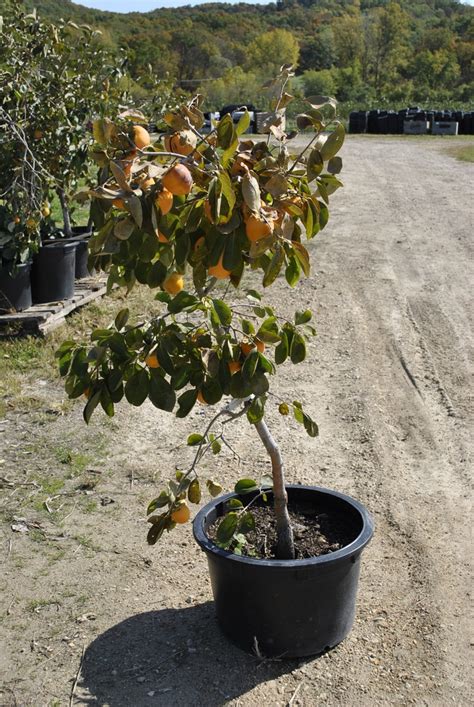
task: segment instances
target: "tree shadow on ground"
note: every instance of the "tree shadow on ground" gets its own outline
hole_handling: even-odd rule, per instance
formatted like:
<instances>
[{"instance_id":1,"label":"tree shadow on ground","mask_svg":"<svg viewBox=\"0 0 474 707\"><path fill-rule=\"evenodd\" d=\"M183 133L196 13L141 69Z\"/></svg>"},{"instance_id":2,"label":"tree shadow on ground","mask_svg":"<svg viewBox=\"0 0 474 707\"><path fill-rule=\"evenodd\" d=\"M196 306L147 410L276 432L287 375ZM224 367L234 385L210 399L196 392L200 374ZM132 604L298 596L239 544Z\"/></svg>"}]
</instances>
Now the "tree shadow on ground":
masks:
<instances>
[{"instance_id":1,"label":"tree shadow on ground","mask_svg":"<svg viewBox=\"0 0 474 707\"><path fill-rule=\"evenodd\" d=\"M82 704L108 705L112 707L139 707L152 704L169 705L196 705L217 706L246 693L259 684L272 680L294 669L302 661L292 660L261 660L234 647L221 633L218 627L212 601L200 605L179 609L165 609L136 615L112 627L90 644L85 653L77 694Z\"/></svg>"}]
</instances>

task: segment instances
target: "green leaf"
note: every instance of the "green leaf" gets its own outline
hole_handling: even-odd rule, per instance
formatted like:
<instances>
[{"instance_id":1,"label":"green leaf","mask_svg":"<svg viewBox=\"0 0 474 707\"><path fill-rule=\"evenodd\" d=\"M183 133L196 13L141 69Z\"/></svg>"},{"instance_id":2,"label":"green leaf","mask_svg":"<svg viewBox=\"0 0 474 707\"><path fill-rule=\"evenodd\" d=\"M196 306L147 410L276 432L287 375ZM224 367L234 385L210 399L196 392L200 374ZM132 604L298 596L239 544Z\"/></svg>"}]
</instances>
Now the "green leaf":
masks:
<instances>
[{"instance_id":1,"label":"green leaf","mask_svg":"<svg viewBox=\"0 0 474 707\"><path fill-rule=\"evenodd\" d=\"M305 223L305 227L307 238L311 238L313 233L314 222L313 213L309 202L307 202L306 205Z\"/></svg>"},{"instance_id":2,"label":"green leaf","mask_svg":"<svg viewBox=\"0 0 474 707\"><path fill-rule=\"evenodd\" d=\"M226 236L225 244L223 252L223 257L222 264L225 269L231 271L237 269L242 262L242 254L239 233L235 232Z\"/></svg>"},{"instance_id":3,"label":"green leaf","mask_svg":"<svg viewBox=\"0 0 474 707\"><path fill-rule=\"evenodd\" d=\"M310 310L306 310L301 312L297 311L294 316L295 320L295 324L298 325L306 324L308 322L312 319L312 313Z\"/></svg>"},{"instance_id":4,"label":"green leaf","mask_svg":"<svg viewBox=\"0 0 474 707\"><path fill-rule=\"evenodd\" d=\"M245 534L254 530L256 526L254 517L251 512L246 512L240 516L239 528L238 528L240 532Z\"/></svg>"},{"instance_id":5,"label":"green leaf","mask_svg":"<svg viewBox=\"0 0 474 707\"><path fill-rule=\"evenodd\" d=\"M72 356L71 352L67 352L67 353L63 355L60 359L58 363L60 375L64 377L69 372L71 361Z\"/></svg>"},{"instance_id":6,"label":"green leaf","mask_svg":"<svg viewBox=\"0 0 474 707\"><path fill-rule=\"evenodd\" d=\"M251 290L246 290L246 294L248 298L258 300L256 301L261 301L262 298L260 294L256 290L250 289Z\"/></svg>"},{"instance_id":7,"label":"green leaf","mask_svg":"<svg viewBox=\"0 0 474 707\"><path fill-rule=\"evenodd\" d=\"M245 478L239 480L235 485L234 489L235 493L241 495L253 492L258 490L257 482L251 479Z\"/></svg>"},{"instance_id":8,"label":"green leaf","mask_svg":"<svg viewBox=\"0 0 474 707\"><path fill-rule=\"evenodd\" d=\"M239 515L235 512L232 511L225 515L223 519L220 523L217 529L216 536L217 542L223 545L227 545L232 538L236 530L238 525Z\"/></svg>"},{"instance_id":9,"label":"green leaf","mask_svg":"<svg viewBox=\"0 0 474 707\"><path fill-rule=\"evenodd\" d=\"M332 131L322 147L321 148L321 155L324 161L327 161L334 157L341 147L344 141L345 135L345 131L343 125L338 122L336 128Z\"/></svg>"},{"instance_id":10,"label":"green leaf","mask_svg":"<svg viewBox=\"0 0 474 707\"><path fill-rule=\"evenodd\" d=\"M176 314L186 309L191 308L200 303L199 302L198 298L191 294L183 290L176 295L168 304L168 311L173 314Z\"/></svg>"},{"instance_id":11,"label":"green leaf","mask_svg":"<svg viewBox=\"0 0 474 707\"><path fill-rule=\"evenodd\" d=\"M206 485L209 492L209 493L213 498L217 496L222 492L223 488L220 484L210 479L206 481Z\"/></svg>"},{"instance_id":12,"label":"green leaf","mask_svg":"<svg viewBox=\"0 0 474 707\"><path fill-rule=\"evenodd\" d=\"M242 376L242 372L238 371L231 377L230 386L230 393L232 397L238 399L247 398L252 392L252 387L250 383Z\"/></svg>"},{"instance_id":13,"label":"green leaf","mask_svg":"<svg viewBox=\"0 0 474 707\"><path fill-rule=\"evenodd\" d=\"M201 491L200 484L198 479L193 479L188 489L188 498L190 502L195 504L199 504L201 500Z\"/></svg>"},{"instance_id":14,"label":"green leaf","mask_svg":"<svg viewBox=\"0 0 474 707\"><path fill-rule=\"evenodd\" d=\"M303 419L303 423L306 430L309 436L314 437L318 436L319 432L318 425L304 412Z\"/></svg>"},{"instance_id":15,"label":"green leaf","mask_svg":"<svg viewBox=\"0 0 474 707\"><path fill-rule=\"evenodd\" d=\"M247 108L240 118L235 128L237 135L240 136L246 132L250 124L250 116Z\"/></svg>"},{"instance_id":16,"label":"green leaf","mask_svg":"<svg viewBox=\"0 0 474 707\"><path fill-rule=\"evenodd\" d=\"M217 146L225 150L229 148L236 140L236 133L234 125L233 120L230 114L226 114L219 122L217 126Z\"/></svg>"},{"instance_id":17,"label":"green leaf","mask_svg":"<svg viewBox=\"0 0 474 707\"><path fill-rule=\"evenodd\" d=\"M295 420L301 424L304 424L304 414L303 412L301 403L298 401L293 401L293 412Z\"/></svg>"},{"instance_id":18,"label":"green leaf","mask_svg":"<svg viewBox=\"0 0 474 707\"><path fill-rule=\"evenodd\" d=\"M310 182L316 178L321 172L323 168L324 162L322 155L318 149L314 148L310 153L308 158L307 165L307 174L308 182Z\"/></svg>"},{"instance_id":19,"label":"green leaf","mask_svg":"<svg viewBox=\"0 0 474 707\"><path fill-rule=\"evenodd\" d=\"M252 402L252 403L247 410L247 418L250 424L256 424L262 420L264 415L264 410L265 402L264 397L256 397Z\"/></svg>"},{"instance_id":20,"label":"green leaf","mask_svg":"<svg viewBox=\"0 0 474 707\"><path fill-rule=\"evenodd\" d=\"M242 328L243 332L247 335L252 337L255 333L255 328L252 322L248 320L244 319L241 320Z\"/></svg>"},{"instance_id":21,"label":"green leaf","mask_svg":"<svg viewBox=\"0 0 474 707\"><path fill-rule=\"evenodd\" d=\"M167 275L167 270L165 266L159 261L157 261L149 268L146 279L146 284L152 289L157 287L161 285L165 279Z\"/></svg>"},{"instance_id":22,"label":"green leaf","mask_svg":"<svg viewBox=\"0 0 474 707\"><path fill-rule=\"evenodd\" d=\"M149 387L149 398L153 405L158 408L169 412L173 411L176 401L176 395L170 384L159 374L159 373L151 376Z\"/></svg>"},{"instance_id":23,"label":"green leaf","mask_svg":"<svg viewBox=\"0 0 474 707\"><path fill-rule=\"evenodd\" d=\"M298 283L300 276L300 268L299 263L297 259L294 255L291 255L288 260L288 264L285 270L285 277L290 287L294 287Z\"/></svg>"},{"instance_id":24,"label":"green leaf","mask_svg":"<svg viewBox=\"0 0 474 707\"><path fill-rule=\"evenodd\" d=\"M231 498L226 504L226 507L230 509L235 508L242 508L243 504L239 499L235 498Z\"/></svg>"},{"instance_id":25,"label":"green leaf","mask_svg":"<svg viewBox=\"0 0 474 707\"><path fill-rule=\"evenodd\" d=\"M285 254L283 248L278 248L274 254L265 272L262 284L263 284L263 287L267 287L271 285L276 279L279 274L282 267L284 263L285 258Z\"/></svg>"},{"instance_id":26,"label":"green leaf","mask_svg":"<svg viewBox=\"0 0 474 707\"><path fill-rule=\"evenodd\" d=\"M201 392L204 399L209 405L213 405L220 401L222 397L223 393L218 380L207 378L204 382L201 387Z\"/></svg>"},{"instance_id":27,"label":"green leaf","mask_svg":"<svg viewBox=\"0 0 474 707\"><path fill-rule=\"evenodd\" d=\"M125 385L125 395L128 402L133 405L138 407L144 402L148 394L149 388L149 379L146 370L142 369L132 375Z\"/></svg>"},{"instance_id":28,"label":"green leaf","mask_svg":"<svg viewBox=\"0 0 474 707\"><path fill-rule=\"evenodd\" d=\"M168 492L162 490L158 497L151 501L147 509L147 516L154 512L158 508L168 505L170 498Z\"/></svg>"},{"instance_id":29,"label":"green leaf","mask_svg":"<svg viewBox=\"0 0 474 707\"><path fill-rule=\"evenodd\" d=\"M195 446L199 444L205 439L203 435L195 433L192 434L187 437L187 445L190 446Z\"/></svg>"},{"instance_id":30,"label":"green leaf","mask_svg":"<svg viewBox=\"0 0 474 707\"><path fill-rule=\"evenodd\" d=\"M290 348L290 357L293 364L299 364L305 359L306 355L306 346L305 341L302 335L297 332L295 332Z\"/></svg>"},{"instance_id":31,"label":"green leaf","mask_svg":"<svg viewBox=\"0 0 474 707\"><path fill-rule=\"evenodd\" d=\"M226 202L227 200L229 214L231 213L234 207L236 202L236 198L235 194L229 174L226 172L221 172L219 175L219 180L221 187L222 194L224 195Z\"/></svg>"},{"instance_id":32,"label":"green leaf","mask_svg":"<svg viewBox=\"0 0 474 707\"><path fill-rule=\"evenodd\" d=\"M219 454L222 448L222 447L221 443L217 440L214 440L211 444L211 449L214 455Z\"/></svg>"},{"instance_id":33,"label":"green leaf","mask_svg":"<svg viewBox=\"0 0 474 707\"><path fill-rule=\"evenodd\" d=\"M92 415L92 414L95 409L100 401L101 395L101 391L99 390L91 396L86 405L83 411L83 418L88 425Z\"/></svg>"},{"instance_id":34,"label":"green leaf","mask_svg":"<svg viewBox=\"0 0 474 707\"><path fill-rule=\"evenodd\" d=\"M101 394L100 403L105 413L110 417L114 417L114 404L110 394L106 386L101 389Z\"/></svg>"},{"instance_id":35,"label":"green leaf","mask_svg":"<svg viewBox=\"0 0 474 707\"><path fill-rule=\"evenodd\" d=\"M270 374L274 374L275 372L275 365L263 354L259 352L259 364L263 371Z\"/></svg>"},{"instance_id":36,"label":"green leaf","mask_svg":"<svg viewBox=\"0 0 474 707\"><path fill-rule=\"evenodd\" d=\"M269 388L269 382L267 376L262 372L258 372L250 381L250 386L251 384L252 391L255 395L259 396L267 392Z\"/></svg>"},{"instance_id":37,"label":"green leaf","mask_svg":"<svg viewBox=\"0 0 474 707\"><path fill-rule=\"evenodd\" d=\"M282 331L281 334L280 342L275 349L275 361L277 365L281 365L287 358L289 354L289 347L288 338L286 332Z\"/></svg>"},{"instance_id":38,"label":"green leaf","mask_svg":"<svg viewBox=\"0 0 474 707\"><path fill-rule=\"evenodd\" d=\"M306 277L310 276L310 259L309 254L305 247L300 243L293 243L294 253Z\"/></svg>"},{"instance_id":39,"label":"green leaf","mask_svg":"<svg viewBox=\"0 0 474 707\"><path fill-rule=\"evenodd\" d=\"M337 156L335 156L329 160L327 167L328 172L331 174L337 174L341 172L342 168L342 161L341 157Z\"/></svg>"},{"instance_id":40,"label":"green leaf","mask_svg":"<svg viewBox=\"0 0 474 707\"><path fill-rule=\"evenodd\" d=\"M224 301L217 299L212 300L212 301L220 322L221 326L229 326L232 320L232 310Z\"/></svg>"},{"instance_id":41,"label":"green leaf","mask_svg":"<svg viewBox=\"0 0 474 707\"><path fill-rule=\"evenodd\" d=\"M322 229L326 226L329 219L329 211L326 205L321 203L320 202L320 207L319 220L320 228Z\"/></svg>"},{"instance_id":42,"label":"green leaf","mask_svg":"<svg viewBox=\"0 0 474 707\"><path fill-rule=\"evenodd\" d=\"M254 376L257 366L259 362L259 353L257 349L253 349L246 357L242 369L242 374L245 379L250 380Z\"/></svg>"},{"instance_id":43,"label":"green leaf","mask_svg":"<svg viewBox=\"0 0 474 707\"><path fill-rule=\"evenodd\" d=\"M178 399L178 409L176 413L176 417L183 418L187 416L194 406L196 402L197 398L198 391L194 388L183 393Z\"/></svg>"},{"instance_id":44,"label":"green leaf","mask_svg":"<svg viewBox=\"0 0 474 707\"><path fill-rule=\"evenodd\" d=\"M262 341L266 343L276 343L280 341L280 332L276 318L273 316L267 318L261 325L257 333L256 337Z\"/></svg>"},{"instance_id":45,"label":"green leaf","mask_svg":"<svg viewBox=\"0 0 474 707\"><path fill-rule=\"evenodd\" d=\"M154 545L162 535L165 529L168 515L167 513L164 513L159 516L153 516L148 519L152 524L148 532L147 537L147 543L150 545Z\"/></svg>"}]
</instances>

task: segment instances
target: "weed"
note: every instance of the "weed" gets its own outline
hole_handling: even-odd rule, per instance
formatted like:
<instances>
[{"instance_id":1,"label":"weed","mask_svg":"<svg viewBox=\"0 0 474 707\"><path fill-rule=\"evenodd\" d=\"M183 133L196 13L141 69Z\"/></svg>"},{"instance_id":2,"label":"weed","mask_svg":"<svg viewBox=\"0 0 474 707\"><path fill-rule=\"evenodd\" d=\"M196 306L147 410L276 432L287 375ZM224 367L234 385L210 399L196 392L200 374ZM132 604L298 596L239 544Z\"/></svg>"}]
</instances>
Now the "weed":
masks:
<instances>
[{"instance_id":1,"label":"weed","mask_svg":"<svg viewBox=\"0 0 474 707\"><path fill-rule=\"evenodd\" d=\"M30 601L27 606L27 610L33 613L38 613L42 609L49 606L57 606L58 608L61 606L61 602L53 599L36 599Z\"/></svg>"},{"instance_id":2,"label":"weed","mask_svg":"<svg viewBox=\"0 0 474 707\"><path fill-rule=\"evenodd\" d=\"M97 552L101 551L101 547L95 544L92 538L82 535L78 535L73 537L79 544L81 546L87 549Z\"/></svg>"}]
</instances>

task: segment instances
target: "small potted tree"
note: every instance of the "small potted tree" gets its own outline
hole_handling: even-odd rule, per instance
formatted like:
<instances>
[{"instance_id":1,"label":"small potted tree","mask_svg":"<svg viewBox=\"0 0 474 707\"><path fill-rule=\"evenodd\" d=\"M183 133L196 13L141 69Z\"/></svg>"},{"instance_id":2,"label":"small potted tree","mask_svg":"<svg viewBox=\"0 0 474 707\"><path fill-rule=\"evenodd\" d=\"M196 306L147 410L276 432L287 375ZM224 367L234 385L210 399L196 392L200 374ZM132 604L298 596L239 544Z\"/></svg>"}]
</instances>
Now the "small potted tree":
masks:
<instances>
[{"instance_id":1,"label":"small potted tree","mask_svg":"<svg viewBox=\"0 0 474 707\"><path fill-rule=\"evenodd\" d=\"M199 96L163 117L170 128L162 143L152 145L140 113L126 112L116 120L99 120L94 128L104 179L89 195L102 207L91 244L91 262L109 272L109 284L132 288L137 282L158 290L156 297L163 305L163 313L147 322L129 322L129 311L121 309L111 327L92 331L90 345L66 341L56 353L69 397L87 396L83 415L87 423L99 404L109 416L123 398L136 407L148 399L158 408L185 418L196 404L214 406L228 400L202 431L191 434L186 442L197 450L189 470L178 472L148 505L150 544L190 519L190 504L199 504L205 486L213 499L194 519L195 538L208 557L218 619L225 633L238 645L268 655L298 656L318 653L344 639L353 622L360 553L372 536L372 522L366 510L356 501L338 493L318 488L286 485L280 451L267 426L264 412L272 402L270 382L277 369L287 361L297 365L306 358L306 339L313 334L310 310L297 311L291 321L280 317L255 288L244 289L246 272L263 273L262 286L267 289L281 273L294 288L302 275L310 276L310 256L302 241L313 238L327 223L329 195L341 185L337 176L342 164L337 154L344 140L344 128L335 118L335 101L324 96L308 100L306 113L298 116L297 126L315 133L298 155L290 155L280 121L281 109L293 99L284 91L292 71L287 65L272 88L274 116L268 122L268 140L239 139L249 125L247 112L237 125L226 115L206 137L199 132L203 122ZM219 496L223 488L216 480L199 478L199 462L207 452L218 453L225 442L224 425L244 416L253 425L271 459L272 477L266 480L240 479L231 494ZM319 429L298 400L280 400L277 407L282 416L292 413L310 436L316 436Z\"/></svg>"},{"instance_id":2,"label":"small potted tree","mask_svg":"<svg viewBox=\"0 0 474 707\"><path fill-rule=\"evenodd\" d=\"M84 241L90 236L90 224L73 226L74 210L72 197L81 183L88 178L90 165L88 150L93 138L88 126L92 115L115 111L122 92L119 83L121 73L105 48L101 46L98 32L85 25L79 27L73 23L55 25L39 19L35 12L27 14L16 6L6 13L0 33L0 126L2 134L0 145L2 158L9 156L9 169L1 179L14 187L25 166L36 173L34 178L41 183L42 197L30 220L40 244L33 268L34 298L38 302L66 299L73 295L75 274L82 275L87 257L87 245ZM53 199L59 204L60 218L53 221ZM29 149L25 159L24 145ZM75 260L76 249L79 257Z\"/></svg>"}]
</instances>

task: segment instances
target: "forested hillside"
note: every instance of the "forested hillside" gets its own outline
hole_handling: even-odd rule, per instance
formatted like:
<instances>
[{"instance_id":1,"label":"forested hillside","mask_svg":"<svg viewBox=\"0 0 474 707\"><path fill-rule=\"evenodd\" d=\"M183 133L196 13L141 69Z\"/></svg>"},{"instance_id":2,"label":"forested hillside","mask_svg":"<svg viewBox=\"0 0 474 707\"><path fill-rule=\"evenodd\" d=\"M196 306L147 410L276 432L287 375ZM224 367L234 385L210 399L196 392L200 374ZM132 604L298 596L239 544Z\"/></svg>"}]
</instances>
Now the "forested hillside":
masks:
<instances>
[{"instance_id":1,"label":"forested hillside","mask_svg":"<svg viewBox=\"0 0 474 707\"><path fill-rule=\"evenodd\" d=\"M461 103L467 105L474 100L474 8L452 0L289 0L263 5L217 3L125 15L87 9L66 0L24 0L25 8L37 7L39 14L54 21L62 18L91 24L102 31L103 41L112 48L121 48L127 52L129 70L136 79L146 74L150 66L157 76L167 77L187 90L200 90L208 96L208 107L217 109L222 103L245 100L259 100L261 82L274 75L278 66L285 62L298 63L298 77L294 88L307 94L322 93L335 94L341 101L364 106L415 102L424 104ZM8 1L1 0L0 9Z\"/></svg>"}]
</instances>

